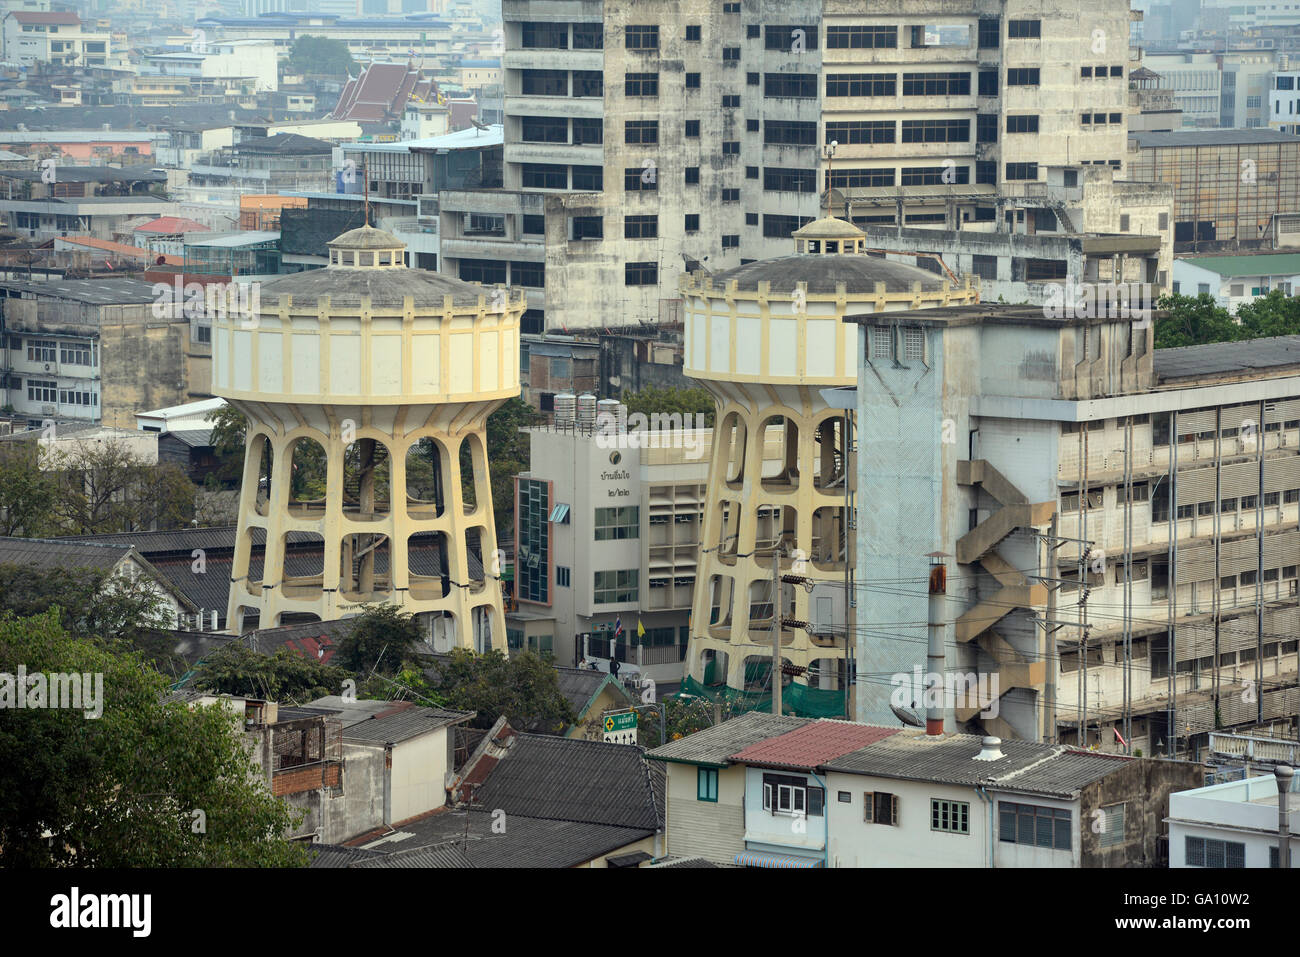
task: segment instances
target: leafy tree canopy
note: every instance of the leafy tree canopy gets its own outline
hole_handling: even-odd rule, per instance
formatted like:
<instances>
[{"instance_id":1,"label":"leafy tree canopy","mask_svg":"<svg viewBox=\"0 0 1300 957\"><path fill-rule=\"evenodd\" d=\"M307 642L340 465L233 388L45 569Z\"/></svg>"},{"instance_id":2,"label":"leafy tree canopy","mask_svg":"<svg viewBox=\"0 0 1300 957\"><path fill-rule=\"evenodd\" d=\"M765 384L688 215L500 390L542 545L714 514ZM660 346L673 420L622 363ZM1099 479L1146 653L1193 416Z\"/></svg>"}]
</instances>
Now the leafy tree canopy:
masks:
<instances>
[{"instance_id":1,"label":"leafy tree canopy","mask_svg":"<svg viewBox=\"0 0 1300 957\"><path fill-rule=\"evenodd\" d=\"M342 693L344 680L352 677L345 669L300 656L282 648L273 655L259 654L241 642L235 641L226 645L203 661L196 670L192 684L197 689L242 696L256 697L288 703L302 703L327 695Z\"/></svg>"},{"instance_id":2,"label":"leafy tree canopy","mask_svg":"<svg viewBox=\"0 0 1300 957\"><path fill-rule=\"evenodd\" d=\"M237 717L222 709L163 703L167 682L134 654L115 654L90 641L67 634L53 611L33 618L0 617L0 672L14 675L21 663L29 674L55 672L102 676L101 717L86 718L86 697L81 710L45 707L0 710L0 865L26 868L65 865L84 867L161 867L304 866L306 849L282 837L296 823L295 812L271 793L253 762Z\"/></svg>"},{"instance_id":3,"label":"leafy tree canopy","mask_svg":"<svg viewBox=\"0 0 1300 957\"><path fill-rule=\"evenodd\" d=\"M291 72L335 76L356 76L360 71L360 66L354 61L346 43L341 40L311 35L303 35L296 38L291 46L288 66Z\"/></svg>"},{"instance_id":4,"label":"leafy tree canopy","mask_svg":"<svg viewBox=\"0 0 1300 957\"><path fill-rule=\"evenodd\" d=\"M625 391L621 401L627 406L629 415L638 412L649 416L655 413L688 415L704 414L707 427L714 425L715 402L711 394L703 388L682 389L648 386L637 392Z\"/></svg>"},{"instance_id":5,"label":"leafy tree canopy","mask_svg":"<svg viewBox=\"0 0 1300 957\"><path fill-rule=\"evenodd\" d=\"M350 631L341 641L337 657L340 666L360 675L368 675L372 670L386 676L393 676L412 658L423 638L419 627L411 615L393 605L366 605L363 613L355 619Z\"/></svg>"},{"instance_id":6,"label":"leafy tree canopy","mask_svg":"<svg viewBox=\"0 0 1300 957\"><path fill-rule=\"evenodd\" d=\"M531 652L516 653L509 660L499 651L476 654L466 649L455 649L447 660L439 663L433 688L451 709L476 711L475 727L490 727L503 714L516 729L555 732L577 720L572 707L559 690L557 673L552 662Z\"/></svg>"}]
</instances>

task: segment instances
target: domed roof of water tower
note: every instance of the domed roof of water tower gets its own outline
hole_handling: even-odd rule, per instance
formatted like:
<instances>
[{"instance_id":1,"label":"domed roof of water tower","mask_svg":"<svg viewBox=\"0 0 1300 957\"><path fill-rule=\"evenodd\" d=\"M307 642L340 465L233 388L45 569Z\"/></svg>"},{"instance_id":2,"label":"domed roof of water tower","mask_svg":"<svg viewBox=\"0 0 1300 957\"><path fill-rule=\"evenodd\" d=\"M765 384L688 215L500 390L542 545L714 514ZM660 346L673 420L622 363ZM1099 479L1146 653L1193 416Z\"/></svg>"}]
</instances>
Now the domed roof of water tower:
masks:
<instances>
[{"instance_id":1,"label":"domed roof of water tower","mask_svg":"<svg viewBox=\"0 0 1300 957\"><path fill-rule=\"evenodd\" d=\"M416 307L442 307L445 296L451 296L456 307L473 307L483 296L492 301L493 289L432 271L409 268L404 263L405 243L391 233L368 225L345 232L327 243L330 261L327 266L281 276L261 282L260 293L263 301L278 302L280 296L290 295L297 302L327 297L334 301L354 301L366 296L374 303L400 303L410 295Z\"/></svg>"},{"instance_id":2,"label":"domed roof of water tower","mask_svg":"<svg viewBox=\"0 0 1300 957\"><path fill-rule=\"evenodd\" d=\"M940 292L943 287L943 277L913 265L895 262L865 254L865 233L850 222L833 217L824 217L807 224L793 233L797 252L793 255L755 261L714 274L712 278L714 289L722 289L732 280L737 280L739 290L756 291L760 282L770 282L772 291L795 288L798 283L806 281L808 293L833 294L841 283L850 295L875 293L877 283L884 283L887 293L911 291L918 282L923 292Z\"/></svg>"}]
</instances>

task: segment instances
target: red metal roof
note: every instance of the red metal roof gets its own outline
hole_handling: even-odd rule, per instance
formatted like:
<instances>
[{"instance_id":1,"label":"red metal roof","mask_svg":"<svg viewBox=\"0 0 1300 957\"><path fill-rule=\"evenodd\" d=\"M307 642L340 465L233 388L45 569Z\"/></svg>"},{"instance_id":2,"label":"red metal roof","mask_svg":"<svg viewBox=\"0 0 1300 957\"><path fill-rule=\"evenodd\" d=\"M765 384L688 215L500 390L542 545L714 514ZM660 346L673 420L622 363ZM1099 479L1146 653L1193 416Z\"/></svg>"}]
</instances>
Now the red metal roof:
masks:
<instances>
[{"instance_id":1,"label":"red metal roof","mask_svg":"<svg viewBox=\"0 0 1300 957\"><path fill-rule=\"evenodd\" d=\"M866 725L826 719L821 719L789 732L755 743L732 755L729 759L736 762L812 770L825 762L875 743L896 734L900 729Z\"/></svg>"},{"instance_id":2,"label":"red metal roof","mask_svg":"<svg viewBox=\"0 0 1300 957\"><path fill-rule=\"evenodd\" d=\"M208 227L198 222L188 218L169 216L164 216L136 227L134 231L169 235L190 232L198 232L209 231Z\"/></svg>"}]
</instances>

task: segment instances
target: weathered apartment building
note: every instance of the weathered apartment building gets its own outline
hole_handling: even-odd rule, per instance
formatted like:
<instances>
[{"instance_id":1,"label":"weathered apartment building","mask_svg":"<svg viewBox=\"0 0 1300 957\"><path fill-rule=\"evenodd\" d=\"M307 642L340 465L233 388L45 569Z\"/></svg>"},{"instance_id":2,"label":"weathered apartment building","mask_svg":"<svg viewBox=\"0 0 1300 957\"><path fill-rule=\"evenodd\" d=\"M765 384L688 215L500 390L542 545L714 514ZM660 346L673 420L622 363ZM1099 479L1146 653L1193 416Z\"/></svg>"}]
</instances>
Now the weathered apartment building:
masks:
<instances>
[{"instance_id":1,"label":"weathered apartment building","mask_svg":"<svg viewBox=\"0 0 1300 957\"><path fill-rule=\"evenodd\" d=\"M1297 711L1297 568L1300 561L1300 339L1289 337L1152 352L1152 325L1105 307L1074 318L1025 307L975 306L861 318L857 411L862 454L858 475L857 621L886 622L859 639L858 719L872 722L890 718L891 679L925 663L923 615L930 552L948 553L945 668L997 678L996 708L950 701L954 723L980 719L990 733L1118 750L1167 755L1201 753L1210 730L1294 721Z\"/></svg>"},{"instance_id":2,"label":"weathered apartment building","mask_svg":"<svg viewBox=\"0 0 1300 957\"><path fill-rule=\"evenodd\" d=\"M1125 173L1130 13L1126 0L1076 7L1039 0L994 0L848 3L841 0L706 2L681 0L624 5L504 0L505 185L495 213L521 223L491 246L492 259L537 264L541 249L522 234L544 228L547 327L565 329L677 318L677 281L692 259L713 272L783 252L792 232L830 205L859 225L940 226L954 229L1008 221L999 200L1045 180L1049 165L1096 165Z\"/></svg>"},{"instance_id":3,"label":"weathered apartment building","mask_svg":"<svg viewBox=\"0 0 1300 957\"><path fill-rule=\"evenodd\" d=\"M0 401L39 424L43 420L84 420L122 428L134 428L137 411L174 405L209 396L211 343L202 340L203 324L191 321L170 300L160 301L155 285L132 278L34 282L16 281L0 282L0 328L6 337L0 357L3 397Z\"/></svg>"}]
</instances>

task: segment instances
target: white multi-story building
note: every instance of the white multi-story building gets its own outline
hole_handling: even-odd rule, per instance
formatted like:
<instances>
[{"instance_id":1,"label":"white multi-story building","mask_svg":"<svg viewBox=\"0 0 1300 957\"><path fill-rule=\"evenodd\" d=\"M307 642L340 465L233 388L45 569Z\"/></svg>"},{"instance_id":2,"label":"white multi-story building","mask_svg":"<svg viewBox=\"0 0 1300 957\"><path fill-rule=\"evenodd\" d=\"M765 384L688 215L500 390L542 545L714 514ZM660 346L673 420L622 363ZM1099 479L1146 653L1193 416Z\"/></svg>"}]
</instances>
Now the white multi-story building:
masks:
<instances>
[{"instance_id":1,"label":"white multi-story building","mask_svg":"<svg viewBox=\"0 0 1300 957\"><path fill-rule=\"evenodd\" d=\"M1280 820L1278 779L1272 772L1172 794L1169 809L1169 867L1174 868L1202 867L1217 868L1277 868L1279 864L1279 844L1278 827ZM1300 826L1300 777L1292 777L1288 794L1288 831L1294 836ZM1291 862L1297 860L1300 836L1291 838Z\"/></svg>"},{"instance_id":2,"label":"white multi-story building","mask_svg":"<svg viewBox=\"0 0 1300 957\"><path fill-rule=\"evenodd\" d=\"M102 67L112 65L111 33L82 22L76 13L65 11L41 11L15 10L5 14L2 23L4 57L6 62L25 65L46 64L56 67Z\"/></svg>"},{"instance_id":3,"label":"white multi-story building","mask_svg":"<svg viewBox=\"0 0 1300 957\"><path fill-rule=\"evenodd\" d=\"M685 429L680 416L663 429L652 419L648 430L605 435L579 429L530 429L531 468L517 477L514 596L519 608L506 617L510 649L553 653L559 664L575 664L585 655L605 662L611 656L661 683L680 681L687 643L689 614L699 559L701 525L712 438L711 429ZM615 639L616 621L622 621L622 635Z\"/></svg>"},{"instance_id":4,"label":"white multi-story building","mask_svg":"<svg viewBox=\"0 0 1300 957\"><path fill-rule=\"evenodd\" d=\"M269 39L251 39L213 42L195 41L189 50L160 52L145 55L140 70L140 76L163 76L187 78L196 92L212 89L239 89L246 86L248 93L278 90L278 67L275 46Z\"/></svg>"},{"instance_id":5,"label":"white multi-story building","mask_svg":"<svg viewBox=\"0 0 1300 957\"><path fill-rule=\"evenodd\" d=\"M1279 253L1241 256L1214 256L1190 257L1173 261L1173 293L1196 297L1204 293L1213 296L1217 304L1235 314L1240 307L1277 289L1289 296L1293 289L1300 288L1300 254Z\"/></svg>"}]
</instances>

